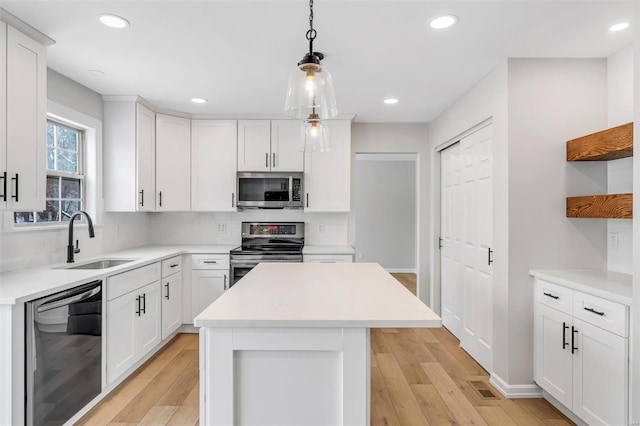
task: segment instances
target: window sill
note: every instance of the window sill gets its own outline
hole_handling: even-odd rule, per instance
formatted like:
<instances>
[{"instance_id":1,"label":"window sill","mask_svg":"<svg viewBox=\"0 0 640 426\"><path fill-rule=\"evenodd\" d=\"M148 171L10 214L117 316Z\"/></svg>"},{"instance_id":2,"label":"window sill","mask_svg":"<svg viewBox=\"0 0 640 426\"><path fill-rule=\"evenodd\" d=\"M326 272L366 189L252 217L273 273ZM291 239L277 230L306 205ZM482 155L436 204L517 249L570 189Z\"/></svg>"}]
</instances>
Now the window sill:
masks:
<instances>
[{"instance_id":1,"label":"window sill","mask_svg":"<svg viewBox=\"0 0 640 426\"><path fill-rule=\"evenodd\" d=\"M68 230L68 223L61 225L23 225L21 226L11 225L2 230L5 232L14 232L18 233L27 232L42 232L53 231ZM74 229L81 228L87 228L87 223L82 223L76 222L74 225ZM103 228L104 225L94 223L94 229L99 228Z\"/></svg>"}]
</instances>

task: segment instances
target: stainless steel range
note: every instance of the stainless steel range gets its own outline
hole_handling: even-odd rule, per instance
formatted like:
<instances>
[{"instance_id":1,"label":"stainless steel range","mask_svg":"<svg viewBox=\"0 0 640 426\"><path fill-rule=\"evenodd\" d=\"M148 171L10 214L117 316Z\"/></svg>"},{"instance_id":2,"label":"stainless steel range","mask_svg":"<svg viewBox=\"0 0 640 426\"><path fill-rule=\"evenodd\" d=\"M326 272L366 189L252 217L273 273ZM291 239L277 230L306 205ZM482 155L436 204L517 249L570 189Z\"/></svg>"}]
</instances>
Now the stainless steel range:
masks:
<instances>
[{"instance_id":1,"label":"stainless steel range","mask_svg":"<svg viewBox=\"0 0 640 426\"><path fill-rule=\"evenodd\" d=\"M231 285L234 284L259 263L264 262L302 262L303 258L302 253L304 242L304 222L243 222L241 230L242 234L242 245L230 251L230 269Z\"/></svg>"}]
</instances>

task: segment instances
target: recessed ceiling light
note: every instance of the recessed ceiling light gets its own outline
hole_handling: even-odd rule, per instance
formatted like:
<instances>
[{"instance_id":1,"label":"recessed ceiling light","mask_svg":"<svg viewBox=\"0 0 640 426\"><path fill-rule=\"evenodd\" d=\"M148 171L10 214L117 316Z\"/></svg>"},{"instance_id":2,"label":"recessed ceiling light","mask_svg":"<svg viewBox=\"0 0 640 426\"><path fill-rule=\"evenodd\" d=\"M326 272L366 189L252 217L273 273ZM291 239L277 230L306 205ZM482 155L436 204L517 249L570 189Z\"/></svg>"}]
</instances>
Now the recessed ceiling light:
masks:
<instances>
[{"instance_id":1,"label":"recessed ceiling light","mask_svg":"<svg viewBox=\"0 0 640 426\"><path fill-rule=\"evenodd\" d=\"M384 100L384 103L387 104L392 105L390 104L395 104L399 102L399 100L395 98L388 98Z\"/></svg>"},{"instance_id":2,"label":"recessed ceiling light","mask_svg":"<svg viewBox=\"0 0 640 426\"><path fill-rule=\"evenodd\" d=\"M454 25L458 22L458 17L454 15L444 15L433 19L430 23L431 28L438 29L442 29L450 27Z\"/></svg>"},{"instance_id":3,"label":"recessed ceiling light","mask_svg":"<svg viewBox=\"0 0 640 426\"><path fill-rule=\"evenodd\" d=\"M90 70L89 69L89 73L94 76L98 77L102 77L105 76L105 73L102 71L94 69Z\"/></svg>"},{"instance_id":4,"label":"recessed ceiling light","mask_svg":"<svg viewBox=\"0 0 640 426\"><path fill-rule=\"evenodd\" d=\"M609 29L609 31L614 32L621 31L629 27L631 23L627 22L622 22L612 25Z\"/></svg>"},{"instance_id":5,"label":"recessed ceiling light","mask_svg":"<svg viewBox=\"0 0 640 426\"><path fill-rule=\"evenodd\" d=\"M124 28L130 26L129 21L119 16L111 14L100 14L98 16L100 21L105 25L109 27L119 29Z\"/></svg>"},{"instance_id":6,"label":"recessed ceiling light","mask_svg":"<svg viewBox=\"0 0 640 426\"><path fill-rule=\"evenodd\" d=\"M191 98L191 102L198 104L203 104L209 102L205 99L203 98L199 98L195 97L197 98Z\"/></svg>"}]
</instances>

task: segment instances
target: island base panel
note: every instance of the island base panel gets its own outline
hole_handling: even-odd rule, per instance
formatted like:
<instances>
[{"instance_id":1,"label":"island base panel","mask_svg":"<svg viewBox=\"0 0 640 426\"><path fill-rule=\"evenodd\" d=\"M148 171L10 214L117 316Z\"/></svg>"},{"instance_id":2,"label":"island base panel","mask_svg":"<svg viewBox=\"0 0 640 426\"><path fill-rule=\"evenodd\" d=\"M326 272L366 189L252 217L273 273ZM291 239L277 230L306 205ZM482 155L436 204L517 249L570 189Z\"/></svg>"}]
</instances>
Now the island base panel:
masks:
<instances>
[{"instance_id":1,"label":"island base panel","mask_svg":"<svg viewBox=\"0 0 640 426\"><path fill-rule=\"evenodd\" d=\"M200 328L200 416L202 425L246 425L262 423L285 425L329 424L334 425L368 425L370 421L370 333L368 328Z\"/></svg>"}]
</instances>

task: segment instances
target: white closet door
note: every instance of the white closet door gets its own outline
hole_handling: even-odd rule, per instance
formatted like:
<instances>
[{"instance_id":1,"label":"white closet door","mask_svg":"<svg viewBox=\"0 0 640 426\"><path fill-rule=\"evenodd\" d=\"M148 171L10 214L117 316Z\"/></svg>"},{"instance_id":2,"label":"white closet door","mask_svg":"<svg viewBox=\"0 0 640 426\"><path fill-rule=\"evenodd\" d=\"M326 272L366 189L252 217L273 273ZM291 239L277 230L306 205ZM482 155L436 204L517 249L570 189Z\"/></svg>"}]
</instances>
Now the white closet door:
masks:
<instances>
[{"instance_id":1,"label":"white closet door","mask_svg":"<svg viewBox=\"0 0 640 426\"><path fill-rule=\"evenodd\" d=\"M457 143L441 152L441 260L441 298L442 324L456 336L460 336L462 331L462 287L461 283L462 269L461 257L462 249L460 219L461 186L460 159L460 144Z\"/></svg>"},{"instance_id":2,"label":"white closet door","mask_svg":"<svg viewBox=\"0 0 640 426\"><path fill-rule=\"evenodd\" d=\"M442 290L443 324L460 339L462 347L488 371L492 370L492 269L493 255L491 251L493 231L492 226L492 159L491 148L492 126L487 126L461 140L459 144L441 152L442 212L441 226L443 240L442 261Z\"/></svg>"}]
</instances>

